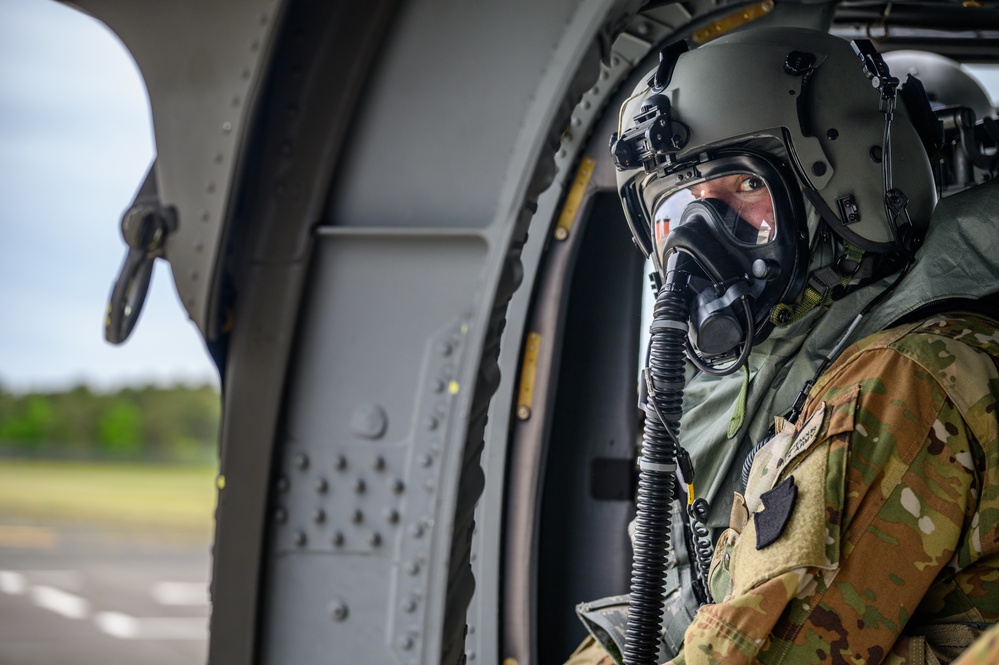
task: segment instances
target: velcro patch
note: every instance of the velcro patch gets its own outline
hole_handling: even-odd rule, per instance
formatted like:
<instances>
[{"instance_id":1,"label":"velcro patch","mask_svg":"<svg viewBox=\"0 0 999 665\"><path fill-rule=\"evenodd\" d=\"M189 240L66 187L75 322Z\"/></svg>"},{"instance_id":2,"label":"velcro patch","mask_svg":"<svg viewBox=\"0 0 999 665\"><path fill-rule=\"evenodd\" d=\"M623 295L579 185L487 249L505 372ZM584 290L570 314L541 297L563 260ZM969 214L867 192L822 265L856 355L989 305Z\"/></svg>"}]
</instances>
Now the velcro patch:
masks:
<instances>
[{"instance_id":1,"label":"velcro patch","mask_svg":"<svg viewBox=\"0 0 999 665\"><path fill-rule=\"evenodd\" d=\"M756 530L756 549L760 550L777 540L783 532L792 512L798 493L798 488L794 485L794 476L790 476L769 491L762 494L761 499L764 510L753 514Z\"/></svg>"}]
</instances>

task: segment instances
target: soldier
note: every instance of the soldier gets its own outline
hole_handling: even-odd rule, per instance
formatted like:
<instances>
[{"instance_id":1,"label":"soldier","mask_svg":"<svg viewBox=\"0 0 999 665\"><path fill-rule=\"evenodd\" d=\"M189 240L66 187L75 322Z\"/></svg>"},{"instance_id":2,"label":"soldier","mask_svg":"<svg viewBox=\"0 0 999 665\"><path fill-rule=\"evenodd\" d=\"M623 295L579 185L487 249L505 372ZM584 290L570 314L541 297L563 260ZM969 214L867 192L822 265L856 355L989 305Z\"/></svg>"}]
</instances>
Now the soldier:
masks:
<instances>
[{"instance_id":1,"label":"soldier","mask_svg":"<svg viewBox=\"0 0 999 665\"><path fill-rule=\"evenodd\" d=\"M901 87L868 42L851 44L825 33L786 28L740 32L691 51L667 47L659 66L621 112L631 122L611 140L625 207L636 241L657 267L662 284L653 329L637 532L628 639L624 639L624 605L611 601L580 606L581 615L594 636L569 661L580 663L609 659L648 662L641 643L649 620L645 579L666 580L659 658L689 663L812 662L950 662L999 616L999 436L995 412L999 386L999 325L992 297L999 289L999 239L993 217L999 186L985 184L938 203L928 158L936 128L919 84L910 79ZM665 550L651 493L671 482L673 456L655 457L658 446L673 447L681 468L676 486L698 510L673 510L670 568L655 569ZM687 355L698 371L677 396L674 341L687 334ZM704 552L700 518L718 539L713 554ZM689 452L697 483L674 437L682 398L678 443Z\"/></svg>"}]
</instances>

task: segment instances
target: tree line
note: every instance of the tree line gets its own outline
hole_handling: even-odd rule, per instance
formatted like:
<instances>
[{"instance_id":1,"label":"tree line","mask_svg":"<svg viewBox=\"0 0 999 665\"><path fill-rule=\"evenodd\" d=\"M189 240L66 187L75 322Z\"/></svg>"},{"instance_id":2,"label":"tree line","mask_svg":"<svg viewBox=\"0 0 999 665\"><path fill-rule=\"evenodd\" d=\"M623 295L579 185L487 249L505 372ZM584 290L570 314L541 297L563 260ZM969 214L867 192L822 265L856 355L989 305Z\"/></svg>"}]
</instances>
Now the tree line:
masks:
<instances>
[{"instance_id":1,"label":"tree line","mask_svg":"<svg viewBox=\"0 0 999 665\"><path fill-rule=\"evenodd\" d=\"M60 392L35 392L15 395L0 388L0 453L39 457L136 459L174 461L191 461L213 459L217 442L221 403L218 391L212 385L197 386L148 386L124 388L113 392L99 392L82 385Z\"/></svg>"}]
</instances>

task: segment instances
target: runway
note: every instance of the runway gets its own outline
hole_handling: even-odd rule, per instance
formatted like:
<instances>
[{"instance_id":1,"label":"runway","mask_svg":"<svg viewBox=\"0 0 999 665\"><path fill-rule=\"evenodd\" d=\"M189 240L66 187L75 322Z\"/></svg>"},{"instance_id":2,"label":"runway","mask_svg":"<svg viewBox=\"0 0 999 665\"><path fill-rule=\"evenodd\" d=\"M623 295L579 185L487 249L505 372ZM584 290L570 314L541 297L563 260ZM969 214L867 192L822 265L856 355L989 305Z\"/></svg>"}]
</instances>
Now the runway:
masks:
<instances>
[{"instance_id":1,"label":"runway","mask_svg":"<svg viewBox=\"0 0 999 665\"><path fill-rule=\"evenodd\" d=\"M166 532L107 531L81 527L54 527L0 524L0 665L110 665L123 664L176 665L206 662L209 605L210 544L202 539Z\"/></svg>"}]
</instances>

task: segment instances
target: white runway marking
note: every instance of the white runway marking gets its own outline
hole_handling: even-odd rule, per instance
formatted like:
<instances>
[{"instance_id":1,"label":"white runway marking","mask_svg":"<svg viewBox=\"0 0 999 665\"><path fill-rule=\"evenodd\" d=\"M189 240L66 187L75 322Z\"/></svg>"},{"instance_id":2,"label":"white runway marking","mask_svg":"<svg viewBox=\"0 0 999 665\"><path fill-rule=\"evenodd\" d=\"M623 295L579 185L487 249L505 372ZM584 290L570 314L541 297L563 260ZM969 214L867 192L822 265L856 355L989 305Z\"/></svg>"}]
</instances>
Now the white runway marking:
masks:
<instances>
[{"instance_id":1,"label":"white runway marking","mask_svg":"<svg viewBox=\"0 0 999 665\"><path fill-rule=\"evenodd\" d=\"M167 606L208 606L208 583L170 582L159 582L152 586L151 593L157 603Z\"/></svg>"},{"instance_id":2,"label":"white runway marking","mask_svg":"<svg viewBox=\"0 0 999 665\"><path fill-rule=\"evenodd\" d=\"M0 571L0 591L12 595L23 595L28 587L24 576L18 573L10 571Z\"/></svg>"},{"instance_id":3,"label":"white runway marking","mask_svg":"<svg viewBox=\"0 0 999 665\"><path fill-rule=\"evenodd\" d=\"M33 586L30 590L30 595L35 604L43 608L57 613L68 618L77 619L87 618L90 608L89 602L82 598L49 586Z\"/></svg>"},{"instance_id":4,"label":"white runway marking","mask_svg":"<svg viewBox=\"0 0 999 665\"><path fill-rule=\"evenodd\" d=\"M177 640L204 640L208 633L208 618L136 618L122 613L112 612L101 612L96 615L94 620L99 629L108 635L122 639Z\"/></svg>"},{"instance_id":5,"label":"white runway marking","mask_svg":"<svg viewBox=\"0 0 999 665\"><path fill-rule=\"evenodd\" d=\"M6 594L28 596L37 606L71 619L86 619L92 615L96 627L103 633L120 639L139 640L206 640L208 636L208 617L172 617L138 618L119 612L104 611L93 613L88 600L49 585L29 584L28 577L50 578L54 583L58 578L71 583L78 579L79 573L72 571L27 571L19 572L0 570L0 591ZM208 583L161 582L153 585L151 590L153 598L162 605L185 606L208 606Z\"/></svg>"}]
</instances>

